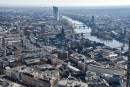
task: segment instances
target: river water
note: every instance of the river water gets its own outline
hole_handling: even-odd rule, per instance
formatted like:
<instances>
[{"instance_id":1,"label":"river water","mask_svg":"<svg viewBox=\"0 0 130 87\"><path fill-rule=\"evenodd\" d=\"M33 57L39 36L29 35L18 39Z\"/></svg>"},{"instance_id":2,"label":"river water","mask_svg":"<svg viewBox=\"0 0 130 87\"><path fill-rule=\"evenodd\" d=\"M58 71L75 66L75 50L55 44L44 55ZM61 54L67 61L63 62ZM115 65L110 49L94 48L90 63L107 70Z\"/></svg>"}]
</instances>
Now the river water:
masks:
<instances>
[{"instance_id":1,"label":"river water","mask_svg":"<svg viewBox=\"0 0 130 87\"><path fill-rule=\"evenodd\" d=\"M77 33L86 33L88 34L84 34L84 37L89 39L90 40L98 42L103 43L108 46L114 48L115 48L119 47L123 45L124 44L114 39L112 40L107 40L99 38L95 36L93 36L89 33L91 33L91 28L86 27L85 29L83 28L76 28L75 31ZM71 22L71 23L76 24L84 24L82 22L75 20L72 19L66 16L62 16L62 18L64 18ZM124 47L125 52L127 49L128 51L128 47ZM125 44L125 46L129 46L127 45Z\"/></svg>"}]
</instances>

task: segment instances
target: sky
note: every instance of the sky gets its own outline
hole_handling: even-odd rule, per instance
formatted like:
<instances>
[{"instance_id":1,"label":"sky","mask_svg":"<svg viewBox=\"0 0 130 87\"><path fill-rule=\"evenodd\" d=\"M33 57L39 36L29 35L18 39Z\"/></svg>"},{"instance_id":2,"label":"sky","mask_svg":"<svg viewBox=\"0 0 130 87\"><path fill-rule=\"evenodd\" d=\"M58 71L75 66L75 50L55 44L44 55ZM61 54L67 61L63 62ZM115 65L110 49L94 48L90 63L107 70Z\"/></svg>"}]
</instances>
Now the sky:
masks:
<instances>
[{"instance_id":1,"label":"sky","mask_svg":"<svg viewBox=\"0 0 130 87\"><path fill-rule=\"evenodd\" d=\"M0 0L0 5L3 6L55 6L53 5L58 6L117 6L124 5L122 6L128 5L126 6L130 5L130 0Z\"/></svg>"}]
</instances>

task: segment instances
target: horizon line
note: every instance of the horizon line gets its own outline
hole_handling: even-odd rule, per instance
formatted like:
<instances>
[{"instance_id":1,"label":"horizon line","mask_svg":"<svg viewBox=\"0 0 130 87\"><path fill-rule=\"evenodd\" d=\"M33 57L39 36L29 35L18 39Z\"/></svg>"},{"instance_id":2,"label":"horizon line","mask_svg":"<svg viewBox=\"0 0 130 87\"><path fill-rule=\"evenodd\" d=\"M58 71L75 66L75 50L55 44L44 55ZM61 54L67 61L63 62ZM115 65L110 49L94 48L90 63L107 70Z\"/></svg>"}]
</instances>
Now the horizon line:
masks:
<instances>
[{"instance_id":1,"label":"horizon line","mask_svg":"<svg viewBox=\"0 0 130 87\"><path fill-rule=\"evenodd\" d=\"M62 6L58 5L46 6L42 5L44 6L40 5L39 6L37 5L17 5L19 4L13 5L1 5L0 3L0 7L50 7L54 6L61 7L130 7L130 5L93 5L89 6L85 5L87 6L83 5L78 5L76 6L77 5L67 6Z\"/></svg>"}]
</instances>

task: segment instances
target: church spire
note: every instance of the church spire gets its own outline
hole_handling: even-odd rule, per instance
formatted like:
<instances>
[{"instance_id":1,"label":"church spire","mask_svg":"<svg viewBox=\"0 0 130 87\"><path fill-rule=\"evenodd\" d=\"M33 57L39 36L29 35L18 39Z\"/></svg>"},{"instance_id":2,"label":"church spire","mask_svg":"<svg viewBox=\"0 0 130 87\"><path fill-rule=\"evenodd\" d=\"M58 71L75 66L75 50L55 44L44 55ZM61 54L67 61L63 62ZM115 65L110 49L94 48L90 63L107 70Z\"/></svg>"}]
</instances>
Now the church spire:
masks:
<instances>
[{"instance_id":1,"label":"church spire","mask_svg":"<svg viewBox=\"0 0 130 87\"><path fill-rule=\"evenodd\" d=\"M61 34L62 38L65 38L65 32L63 26L62 27Z\"/></svg>"}]
</instances>

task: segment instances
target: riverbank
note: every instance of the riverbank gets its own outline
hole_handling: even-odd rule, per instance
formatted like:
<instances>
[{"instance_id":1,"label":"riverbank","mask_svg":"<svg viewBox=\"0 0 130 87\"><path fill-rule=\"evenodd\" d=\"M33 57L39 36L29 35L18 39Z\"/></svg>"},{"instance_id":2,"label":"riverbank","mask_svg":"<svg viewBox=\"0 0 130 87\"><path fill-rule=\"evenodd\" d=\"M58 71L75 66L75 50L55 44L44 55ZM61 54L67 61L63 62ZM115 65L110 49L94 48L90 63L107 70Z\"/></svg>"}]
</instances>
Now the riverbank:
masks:
<instances>
[{"instance_id":1,"label":"riverbank","mask_svg":"<svg viewBox=\"0 0 130 87\"><path fill-rule=\"evenodd\" d=\"M75 33L78 33L76 34L81 33L87 32L90 33L90 34L86 34L82 35L85 36L83 37L92 41L94 41L99 42L105 44L107 46L111 47L112 48L116 48L120 49L120 48L123 44L123 43L116 40L115 39L111 40L107 40L100 38L96 37L98 36L93 36L91 35L91 31L92 31L91 28L87 29L89 28L83 29L81 29L77 28L79 29L74 29ZM73 24L75 23L76 24L84 24L82 22L75 20L72 19L66 16L63 16L63 18L67 19L69 21ZM128 46L126 43L124 49L125 51L129 49L128 48L127 46Z\"/></svg>"}]
</instances>

